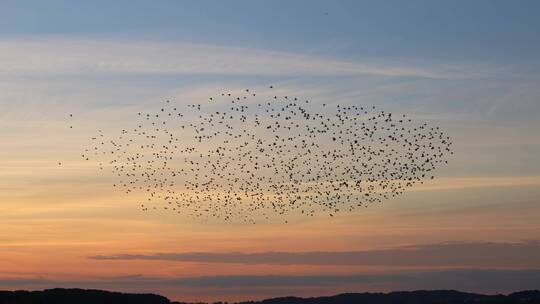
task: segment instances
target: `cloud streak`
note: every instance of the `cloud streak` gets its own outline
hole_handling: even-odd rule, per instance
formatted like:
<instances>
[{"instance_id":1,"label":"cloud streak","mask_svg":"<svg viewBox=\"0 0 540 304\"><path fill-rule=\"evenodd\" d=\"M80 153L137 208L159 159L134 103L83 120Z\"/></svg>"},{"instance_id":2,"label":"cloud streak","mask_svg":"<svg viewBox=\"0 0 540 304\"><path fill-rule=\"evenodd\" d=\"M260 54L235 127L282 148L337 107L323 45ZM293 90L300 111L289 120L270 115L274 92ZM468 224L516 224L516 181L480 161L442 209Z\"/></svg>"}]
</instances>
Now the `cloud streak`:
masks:
<instances>
[{"instance_id":1,"label":"cloud streak","mask_svg":"<svg viewBox=\"0 0 540 304\"><path fill-rule=\"evenodd\" d=\"M99 288L125 290L166 290L172 288L203 288L211 293L214 288L222 291L226 289L242 289L252 292L258 288L297 287L308 286L348 286L352 292L355 288L367 288L374 290L443 289L447 288L483 292L500 292L539 288L540 276L540 269L524 270L467 269L463 270L426 271L422 272L405 272L386 274L315 275L300 275L296 276L284 275L237 275L186 277L150 277L137 275L107 278L100 278L64 281L41 278L29 278L25 279L13 278L0 278L0 284L4 286L25 286L29 288L70 287Z\"/></svg>"},{"instance_id":2,"label":"cloud streak","mask_svg":"<svg viewBox=\"0 0 540 304\"><path fill-rule=\"evenodd\" d=\"M462 267L540 267L540 242L528 242L524 243L447 243L400 247L392 249L361 251L335 252L271 252L249 253L234 252L228 253L195 252L181 253L133 254L99 255L88 257L95 260L148 260L165 261L238 264L302 265L330 265L385 266L399 266Z\"/></svg>"},{"instance_id":3,"label":"cloud streak","mask_svg":"<svg viewBox=\"0 0 540 304\"><path fill-rule=\"evenodd\" d=\"M369 75L396 77L415 77L439 79L472 77L478 73L464 67L449 64L414 66L398 63L365 63L340 59L258 49L202 44L171 42L116 40L57 37L53 38L30 38L8 39L0 42L0 74L11 76L18 75L46 76L78 74L201 74L224 75L255 75L278 76L289 75L293 76L306 75L320 76Z\"/></svg>"}]
</instances>

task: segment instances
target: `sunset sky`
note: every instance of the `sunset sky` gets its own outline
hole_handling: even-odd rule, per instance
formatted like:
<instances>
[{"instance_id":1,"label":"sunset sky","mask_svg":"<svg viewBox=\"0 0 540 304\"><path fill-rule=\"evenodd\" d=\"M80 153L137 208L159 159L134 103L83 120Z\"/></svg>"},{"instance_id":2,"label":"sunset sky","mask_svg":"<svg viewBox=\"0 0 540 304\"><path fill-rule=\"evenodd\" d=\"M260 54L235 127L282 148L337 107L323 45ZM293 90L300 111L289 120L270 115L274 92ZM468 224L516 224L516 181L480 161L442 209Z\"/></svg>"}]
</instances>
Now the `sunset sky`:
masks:
<instances>
[{"instance_id":1,"label":"sunset sky","mask_svg":"<svg viewBox=\"0 0 540 304\"><path fill-rule=\"evenodd\" d=\"M491 293L540 288L540 24L539 1L18 1L0 1L0 290L72 287L158 293L175 300L241 300L290 295L313 296L350 292L431 289L447 289ZM80 158L80 153L97 129L116 135L140 111L155 111L165 99L181 107L227 90L264 89L273 84L280 93L305 97L319 104L370 105L442 127L453 140L454 156L436 173L437 177L393 200L350 213L297 219L286 224L278 220L252 225L214 221L207 222L163 212L141 213L133 198L111 188L112 177Z\"/></svg>"}]
</instances>

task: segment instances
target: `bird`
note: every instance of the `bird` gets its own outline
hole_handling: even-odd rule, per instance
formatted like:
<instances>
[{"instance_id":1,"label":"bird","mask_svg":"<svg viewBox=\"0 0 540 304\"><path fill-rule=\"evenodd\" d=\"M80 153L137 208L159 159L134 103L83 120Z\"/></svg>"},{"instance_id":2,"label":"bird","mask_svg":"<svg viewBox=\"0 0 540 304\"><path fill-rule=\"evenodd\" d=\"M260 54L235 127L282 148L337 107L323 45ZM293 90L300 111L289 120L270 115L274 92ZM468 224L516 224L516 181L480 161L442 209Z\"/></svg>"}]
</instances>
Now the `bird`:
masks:
<instances>
[{"instance_id":1,"label":"bird","mask_svg":"<svg viewBox=\"0 0 540 304\"><path fill-rule=\"evenodd\" d=\"M448 157L453 154L451 138L439 127L417 122L370 105L333 105L327 102L318 104L300 96L258 93L255 89L249 88L237 93L233 90L219 93L199 103L190 103L184 111L169 100L156 105L156 111L137 111L132 126L119 129L114 135L107 135L101 130L91 138L89 145L81 154L84 160L95 161L99 170L109 169L115 178L113 188L128 195L139 193L137 205L143 213L161 210L202 220L215 219L229 222L236 221L253 224L263 220L279 219L286 223L297 216L313 217L318 214L334 217L343 212L349 212L398 197L408 189L435 178L434 171L448 163Z\"/></svg>"}]
</instances>

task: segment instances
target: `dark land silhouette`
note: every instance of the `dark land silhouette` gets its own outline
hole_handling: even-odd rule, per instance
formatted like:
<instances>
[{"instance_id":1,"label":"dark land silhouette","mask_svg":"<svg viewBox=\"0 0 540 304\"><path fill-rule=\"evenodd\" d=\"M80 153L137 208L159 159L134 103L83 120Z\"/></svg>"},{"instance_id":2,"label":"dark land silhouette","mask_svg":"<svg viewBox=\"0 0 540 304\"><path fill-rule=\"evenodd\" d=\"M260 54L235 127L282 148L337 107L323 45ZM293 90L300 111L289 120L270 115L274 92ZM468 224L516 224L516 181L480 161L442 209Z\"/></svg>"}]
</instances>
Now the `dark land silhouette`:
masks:
<instances>
[{"instance_id":1,"label":"dark land silhouette","mask_svg":"<svg viewBox=\"0 0 540 304\"><path fill-rule=\"evenodd\" d=\"M487 295L448 290L442 290L426 291L420 290L416 291L381 293L349 293L330 296L306 298L294 297L287 297L275 298L258 301L251 301L239 302L239 304L343 304L347 303L372 304L487 304L508 304L512 303L527 304L540 303L540 290L521 291L505 295ZM185 302L173 302L163 296L152 294L134 294L96 290L74 289L50 289L41 291L0 291L0 304L104 304L188 304ZM218 304L227 302L214 302Z\"/></svg>"}]
</instances>

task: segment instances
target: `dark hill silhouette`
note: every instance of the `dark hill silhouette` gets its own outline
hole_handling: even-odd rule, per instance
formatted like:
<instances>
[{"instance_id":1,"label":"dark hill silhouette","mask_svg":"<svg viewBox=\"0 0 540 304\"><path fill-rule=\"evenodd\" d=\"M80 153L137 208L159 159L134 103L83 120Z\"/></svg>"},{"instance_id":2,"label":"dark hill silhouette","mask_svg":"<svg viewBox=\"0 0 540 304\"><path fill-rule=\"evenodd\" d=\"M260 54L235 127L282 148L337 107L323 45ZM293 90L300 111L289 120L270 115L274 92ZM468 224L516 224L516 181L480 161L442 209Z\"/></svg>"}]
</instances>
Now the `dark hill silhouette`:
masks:
<instances>
[{"instance_id":1,"label":"dark hill silhouette","mask_svg":"<svg viewBox=\"0 0 540 304\"><path fill-rule=\"evenodd\" d=\"M508 295L484 295L471 293L467 293L451 290L445 290L427 291L419 290L421 291L381 293L353 293L341 294L333 296L323 297L304 298L292 297L277 298L252 302L244 302L241 304L342 304L346 303L371 304L474 304L512 304L516 303L525 304L540 303L540 291L524 291L515 293Z\"/></svg>"},{"instance_id":2,"label":"dark hill silhouette","mask_svg":"<svg viewBox=\"0 0 540 304\"><path fill-rule=\"evenodd\" d=\"M50 289L41 291L0 291L0 304L77 304L164 304L171 304L170 300L163 296L152 294L133 294L96 290L74 289Z\"/></svg>"},{"instance_id":3,"label":"dark hill silhouette","mask_svg":"<svg viewBox=\"0 0 540 304\"><path fill-rule=\"evenodd\" d=\"M250 301L242 302L238 304L347 304L351 303L360 304L540 304L540 290L535 290L518 292L507 295L486 295L449 290L421 291L381 293L349 293L332 296L307 298L291 297L276 298L259 301ZM95 290L73 289L50 289L41 291L0 291L0 304L104 304L187 304L182 302L172 302L165 297L153 294L133 294Z\"/></svg>"}]
</instances>

